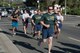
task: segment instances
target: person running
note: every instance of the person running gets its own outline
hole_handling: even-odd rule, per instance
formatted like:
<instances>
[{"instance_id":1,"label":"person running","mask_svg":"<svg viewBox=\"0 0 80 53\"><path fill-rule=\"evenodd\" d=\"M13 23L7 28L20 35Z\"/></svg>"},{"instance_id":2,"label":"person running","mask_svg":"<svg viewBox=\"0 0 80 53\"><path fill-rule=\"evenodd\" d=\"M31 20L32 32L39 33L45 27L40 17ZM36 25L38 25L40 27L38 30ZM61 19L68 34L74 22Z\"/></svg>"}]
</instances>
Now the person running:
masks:
<instances>
[{"instance_id":1,"label":"person running","mask_svg":"<svg viewBox=\"0 0 80 53\"><path fill-rule=\"evenodd\" d=\"M32 22L33 21L31 21L31 26L32 26L31 29L31 34L33 34L34 26L34 24ZM32 19L33 15L37 14L37 11L35 10L31 12L32 14L31 15L31 19L32 20Z\"/></svg>"},{"instance_id":2,"label":"person running","mask_svg":"<svg viewBox=\"0 0 80 53\"><path fill-rule=\"evenodd\" d=\"M41 17L41 21L40 21L43 27L42 30L42 41L41 39L38 43L39 47L42 43L43 41L43 43L48 42L48 53L51 53L52 43L54 32L54 23L57 23L57 19L54 13L53 12L53 7L51 6L48 7L48 12L42 15L44 16Z\"/></svg>"},{"instance_id":3,"label":"person running","mask_svg":"<svg viewBox=\"0 0 80 53\"><path fill-rule=\"evenodd\" d=\"M59 6L60 5L56 4L54 6L54 13L57 13L59 8Z\"/></svg>"},{"instance_id":4,"label":"person running","mask_svg":"<svg viewBox=\"0 0 80 53\"><path fill-rule=\"evenodd\" d=\"M58 20L58 24L56 25L58 25L56 37L57 39L59 36L61 31L62 25L64 19L62 15L62 11L61 10L59 6L58 11L56 14L57 20Z\"/></svg>"},{"instance_id":5,"label":"person running","mask_svg":"<svg viewBox=\"0 0 80 53\"><path fill-rule=\"evenodd\" d=\"M30 17L27 11L28 10L23 10L22 18L23 26L24 33L26 34L27 30L28 22L28 18Z\"/></svg>"},{"instance_id":6,"label":"person running","mask_svg":"<svg viewBox=\"0 0 80 53\"><path fill-rule=\"evenodd\" d=\"M34 26L34 32L33 36L34 38L37 34L38 35L37 39L41 38L40 37L41 31L41 26L40 21L42 14L41 16L41 11L39 10L37 10L37 14L33 15L32 20L32 22Z\"/></svg>"},{"instance_id":7,"label":"person running","mask_svg":"<svg viewBox=\"0 0 80 53\"><path fill-rule=\"evenodd\" d=\"M15 10L12 14L10 18L12 19L12 26L13 28L12 27L13 36L16 35L16 30L18 26L19 16L19 9L15 9Z\"/></svg>"}]
</instances>

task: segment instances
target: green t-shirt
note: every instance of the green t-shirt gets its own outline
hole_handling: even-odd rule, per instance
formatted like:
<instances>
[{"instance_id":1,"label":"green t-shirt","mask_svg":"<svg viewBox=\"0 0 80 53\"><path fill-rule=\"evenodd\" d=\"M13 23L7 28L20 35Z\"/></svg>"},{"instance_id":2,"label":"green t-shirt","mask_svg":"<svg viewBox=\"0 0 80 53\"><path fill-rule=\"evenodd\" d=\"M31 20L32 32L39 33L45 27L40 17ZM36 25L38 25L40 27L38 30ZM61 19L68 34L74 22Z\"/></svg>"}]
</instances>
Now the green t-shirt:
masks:
<instances>
[{"instance_id":1,"label":"green t-shirt","mask_svg":"<svg viewBox=\"0 0 80 53\"><path fill-rule=\"evenodd\" d=\"M32 19L33 19L35 24L40 24L41 16L43 15L36 14L34 15L33 15Z\"/></svg>"},{"instance_id":2,"label":"green t-shirt","mask_svg":"<svg viewBox=\"0 0 80 53\"><path fill-rule=\"evenodd\" d=\"M43 16L41 18L41 22L42 20L45 24L49 24L51 26L49 27L54 27L54 25L57 20L57 19L54 13L50 14L48 13L47 13L43 14ZM43 28L45 28L44 25Z\"/></svg>"}]
</instances>

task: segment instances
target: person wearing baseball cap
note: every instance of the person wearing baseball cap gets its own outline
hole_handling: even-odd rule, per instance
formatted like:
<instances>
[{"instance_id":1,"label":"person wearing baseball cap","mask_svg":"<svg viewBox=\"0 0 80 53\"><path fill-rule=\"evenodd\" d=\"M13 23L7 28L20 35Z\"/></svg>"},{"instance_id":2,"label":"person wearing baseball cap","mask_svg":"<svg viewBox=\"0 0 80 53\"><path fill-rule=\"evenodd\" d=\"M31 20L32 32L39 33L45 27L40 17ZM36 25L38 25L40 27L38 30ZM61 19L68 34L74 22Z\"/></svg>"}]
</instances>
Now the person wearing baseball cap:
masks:
<instances>
[{"instance_id":1,"label":"person wearing baseball cap","mask_svg":"<svg viewBox=\"0 0 80 53\"><path fill-rule=\"evenodd\" d=\"M61 6L57 4L56 4L54 6L54 13L58 13L59 10L60 12Z\"/></svg>"}]
</instances>

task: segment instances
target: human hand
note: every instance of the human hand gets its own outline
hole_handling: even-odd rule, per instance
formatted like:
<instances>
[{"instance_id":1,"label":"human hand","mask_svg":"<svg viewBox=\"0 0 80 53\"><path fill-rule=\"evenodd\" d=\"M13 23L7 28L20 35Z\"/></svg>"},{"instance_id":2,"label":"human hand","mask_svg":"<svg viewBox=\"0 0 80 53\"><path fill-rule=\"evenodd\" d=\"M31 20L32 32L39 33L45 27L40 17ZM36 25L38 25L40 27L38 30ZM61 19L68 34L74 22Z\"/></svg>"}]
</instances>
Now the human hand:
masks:
<instances>
[{"instance_id":1,"label":"human hand","mask_svg":"<svg viewBox=\"0 0 80 53\"><path fill-rule=\"evenodd\" d=\"M49 28L51 26L49 25L45 25L45 27Z\"/></svg>"}]
</instances>

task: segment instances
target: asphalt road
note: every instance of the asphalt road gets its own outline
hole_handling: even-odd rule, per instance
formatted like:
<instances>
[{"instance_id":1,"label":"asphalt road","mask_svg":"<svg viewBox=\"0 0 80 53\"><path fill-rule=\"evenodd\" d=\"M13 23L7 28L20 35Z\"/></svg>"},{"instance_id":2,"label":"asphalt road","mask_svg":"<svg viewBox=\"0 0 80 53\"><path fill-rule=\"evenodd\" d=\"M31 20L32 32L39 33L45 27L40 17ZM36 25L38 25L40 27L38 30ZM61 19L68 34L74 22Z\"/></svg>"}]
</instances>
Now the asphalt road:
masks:
<instances>
[{"instance_id":1,"label":"asphalt road","mask_svg":"<svg viewBox=\"0 0 80 53\"><path fill-rule=\"evenodd\" d=\"M60 36L59 39L53 39L53 42L52 53L80 53L80 27L76 26L80 23L80 16L77 16L73 15L75 16L69 15L64 18L65 19L63 25L62 31ZM38 41L35 37L34 39L30 33L31 33L31 27L30 23L27 30L28 34L26 35L24 35L23 30L23 28L21 20L19 22L19 27L18 28L17 35L13 37L12 34L12 30L11 32L12 27L11 26L11 22L10 18L2 18L2 20L0 20L0 28L3 30L2 33L6 34L12 41L19 49L22 53L47 53L48 48L46 43L41 45L42 46L39 46L37 45Z\"/></svg>"}]
</instances>

